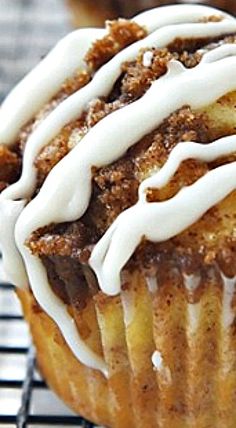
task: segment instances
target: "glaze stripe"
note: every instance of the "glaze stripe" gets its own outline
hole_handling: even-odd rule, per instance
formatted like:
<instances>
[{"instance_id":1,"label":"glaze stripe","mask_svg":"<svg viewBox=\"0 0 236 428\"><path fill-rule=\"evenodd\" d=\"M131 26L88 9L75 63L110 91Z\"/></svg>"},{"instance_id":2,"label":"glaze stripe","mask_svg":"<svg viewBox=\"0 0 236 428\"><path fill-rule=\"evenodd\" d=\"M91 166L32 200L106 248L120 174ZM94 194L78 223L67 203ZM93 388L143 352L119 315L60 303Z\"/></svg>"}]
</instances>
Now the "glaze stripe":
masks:
<instances>
[{"instance_id":1,"label":"glaze stripe","mask_svg":"<svg viewBox=\"0 0 236 428\"><path fill-rule=\"evenodd\" d=\"M172 24L181 24L184 22L189 22L193 23L208 17L211 16L220 16L234 21L234 17L220 10L207 6L199 5L187 4L185 5L178 5L164 6L152 9L144 12L135 17L134 20L136 23L147 28L148 32L152 32L159 26L166 26Z\"/></svg>"}]
</instances>

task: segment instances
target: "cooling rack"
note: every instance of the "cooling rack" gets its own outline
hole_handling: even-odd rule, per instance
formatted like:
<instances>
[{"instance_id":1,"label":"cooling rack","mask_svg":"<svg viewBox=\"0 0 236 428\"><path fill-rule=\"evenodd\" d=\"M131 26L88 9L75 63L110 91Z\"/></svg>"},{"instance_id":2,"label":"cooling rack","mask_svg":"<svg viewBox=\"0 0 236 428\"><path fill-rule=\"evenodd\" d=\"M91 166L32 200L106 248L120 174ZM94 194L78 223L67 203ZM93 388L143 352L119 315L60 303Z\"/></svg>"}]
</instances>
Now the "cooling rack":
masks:
<instances>
[{"instance_id":1,"label":"cooling rack","mask_svg":"<svg viewBox=\"0 0 236 428\"><path fill-rule=\"evenodd\" d=\"M53 392L49 390L39 374L35 362L35 352L33 347L30 343L27 327L22 317L19 305L14 295L14 290L13 286L2 281L1 256L0 254L0 428L54 428L59 427L68 428L73 426L79 428L91 428L96 426L74 414L57 398Z\"/></svg>"}]
</instances>

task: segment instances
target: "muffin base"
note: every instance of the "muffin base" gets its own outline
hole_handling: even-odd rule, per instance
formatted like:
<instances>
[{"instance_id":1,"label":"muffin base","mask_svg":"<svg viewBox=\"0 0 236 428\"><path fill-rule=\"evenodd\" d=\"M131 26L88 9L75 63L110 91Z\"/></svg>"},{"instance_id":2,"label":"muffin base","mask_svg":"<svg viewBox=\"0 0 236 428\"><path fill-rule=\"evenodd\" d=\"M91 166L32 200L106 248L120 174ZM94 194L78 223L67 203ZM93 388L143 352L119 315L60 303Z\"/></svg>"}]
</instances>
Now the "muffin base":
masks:
<instances>
[{"instance_id":1,"label":"muffin base","mask_svg":"<svg viewBox=\"0 0 236 428\"><path fill-rule=\"evenodd\" d=\"M56 324L38 306L31 292L26 290L17 290L17 294L20 299L25 317L29 324L30 330L37 353L37 365L43 377L49 386L72 410L95 423L109 426L110 422L107 410L107 404L105 401L107 394L107 382L103 375L82 365L74 356L67 345Z\"/></svg>"},{"instance_id":2,"label":"muffin base","mask_svg":"<svg viewBox=\"0 0 236 428\"><path fill-rule=\"evenodd\" d=\"M82 310L80 321L81 327L85 320L94 324L91 329L99 329L92 338L88 334L86 340L97 351L101 347L109 372L109 378L105 379L101 373L83 366L72 354L55 323L40 309L30 291L18 290L17 293L22 303L24 312L29 324L37 352L39 368L49 385L74 411L99 424L114 428L235 428L236 424L235 398L236 394L236 334L235 325L236 303L234 294L235 286L233 280L221 281L219 274L213 273L202 279L195 297L187 279L173 270L162 284L160 278L152 277L147 279L138 271L126 275L121 296L109 297L100 293L93 298L86 309ZM152 358L154 351L158 351L157 366L153 367ZM95 310L96 320L91 322Z\"/></svg>"}]
</instances>

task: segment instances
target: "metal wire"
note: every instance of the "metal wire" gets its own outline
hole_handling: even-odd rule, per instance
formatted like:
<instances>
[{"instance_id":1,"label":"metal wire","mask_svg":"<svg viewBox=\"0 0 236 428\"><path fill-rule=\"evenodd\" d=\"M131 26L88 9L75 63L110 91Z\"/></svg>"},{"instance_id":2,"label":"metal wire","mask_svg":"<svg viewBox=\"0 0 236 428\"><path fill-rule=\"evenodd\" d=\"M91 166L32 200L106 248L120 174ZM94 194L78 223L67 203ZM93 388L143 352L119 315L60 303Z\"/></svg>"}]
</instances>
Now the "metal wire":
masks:
<instances>
[{"instance_id":1,"label":"metal wire","mask_svg":"<svg viewBox=\"0 0 236 428\"><path fill-rule=\"evenodd\" d=\"M96 426L79 416L56 415L36 414L31 415L29 411L32 397L33 391L40 388L47 390L47 387L44 381L34 379L35 365L35 351L33 346L25 347L10 346L0 343L0 356L3 356L7 354L16 355L14 356L26 355L27 359L25 377L23 381L16 379L0 379L0 391L6 389L21 389L21 403L18 412L14 415L1 414L2 407L0 402L0 427L6 426L7 424L11 424L17 428L26 428L29 424L32 426L37 424L44 425L51 425L60 427L69 426L75 426L83 428L92 428ZM0 321L8 322L17 321L23 322L21 316L9 313L1 313L1 307L0 310ZM0 294L3 289L11 292L14 288L9 284L4 284L0 281ZM7 395L3 397L7 400Z\"/></svg>"}]
</instances>

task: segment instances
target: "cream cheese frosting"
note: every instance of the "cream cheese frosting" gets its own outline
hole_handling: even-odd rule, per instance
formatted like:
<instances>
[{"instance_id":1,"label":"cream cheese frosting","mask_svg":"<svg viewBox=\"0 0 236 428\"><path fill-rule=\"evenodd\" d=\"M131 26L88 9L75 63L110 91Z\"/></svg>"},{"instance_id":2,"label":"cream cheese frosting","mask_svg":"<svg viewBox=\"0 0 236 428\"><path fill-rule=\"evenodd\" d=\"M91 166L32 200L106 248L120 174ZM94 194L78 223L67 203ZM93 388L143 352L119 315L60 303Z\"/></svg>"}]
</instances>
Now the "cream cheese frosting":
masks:
<instances>
[{"instance_id":1,"label":"cream cheese frosting","mask_svg":"<svg viewBox=\"0 0 236 428\"><path fill-rule=\"evenodd\" d=\"M46 271L39 257L31 254L25 242L35 230L48 224L77 220L85 213L90 201L92 182L92 166L101 167L116 161L132 146L144 136L159 126L165 118L185 104L193 108L200 108L212 103L224 95L236 89L236 47L233 43L219 46L204 54L199 65L187 70L179 61L170 61L167 73L152 84L143 97L129 105L108 115L93 127L68 154L50 172L37 196L27 203L34 193L36 185L36 170L34 162L40 150L56 136L64 126L79 117L93 99L108 95L121 72L121 66L124 61L134 60L141 48L161 48L178 38L202 38L222 36L236 32L236 19L220 12L222 19L214 22L198 22L219 12L209 7L191 5L163 7L146 12L134 18L135 22L146 27L148 36L124 49L97 71L90 83L63 101L38 127L28 139L24 153L22 174L18 182L8 187L0 196L0 240L6 270L11 281L23 287L29 282L36 300L58 325L68 345L81 362L106 374L106 366L102 359L93 353L82 340L65 304L54 294L49 283ZM90 265L96 273L101 290L110 296L119 293L121 286L120 275L122 269L144 236L150 241L159 242L169 239L192 225L210 208L219 202L236 188L236 162L217 167L167 201L158 203L147 203L146 192L148 188L159 188L167 184L182 162L191 158L208 162L236 152L236 136L232 135L215 141L205 146L197 142L179 142L162 169L142 182L139 188L139 199L137 204L120 214L95 247L90 258ZM85 68L84 55L93 41L103 36L106 30L77 30L62 40L50 54L12 91L0 110L0 140L2 144L12 145L23 125L47 102L56 94L64 80L72 75L79 68ZM145 60L148 67L152 57L146 54ZM176 221L171 220L173 210L176 214ZM205 198L206 187L210 197ZM15 103L18 98L22 99L20 104Z\"/></svg>"}]
</instances>

